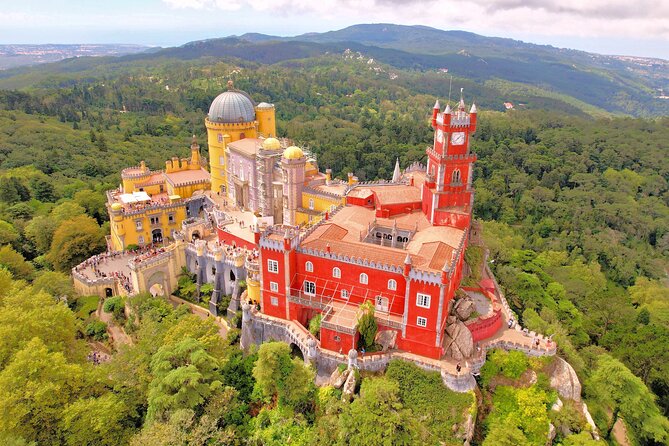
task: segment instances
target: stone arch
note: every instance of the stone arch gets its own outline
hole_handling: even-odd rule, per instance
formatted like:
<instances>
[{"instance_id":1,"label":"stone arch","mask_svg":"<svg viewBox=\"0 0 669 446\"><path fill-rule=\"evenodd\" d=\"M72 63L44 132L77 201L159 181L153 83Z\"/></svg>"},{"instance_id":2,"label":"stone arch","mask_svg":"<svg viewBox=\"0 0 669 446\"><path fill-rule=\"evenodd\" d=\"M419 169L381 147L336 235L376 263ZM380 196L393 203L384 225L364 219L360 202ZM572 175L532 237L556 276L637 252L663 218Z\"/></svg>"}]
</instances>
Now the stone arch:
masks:
<instances>
[{"instance_id":1,"label":"stone arch","mask_svg":"<svg viewBox=\"0 0 669 446\"><path fill-rule=\"evenodd\" d=\"M105 296L106 298L114 296L113 295L113 289L109 287L105 288Z\"/></svg>"},{"instance_id":2,"label":"stone arch","mask_svg":"<svg viewBox=\"0 0 669 446\"><path fill-rule=\"evenodd\" d=\"M167 275L163 270L159 270L153 272L149 274L146 280L146 290L149 290L150 293L155 296L168 296L171 292L167 279Z\"/></svg>"},{"instance_id":3,"label":"stone arch","mask_svg":"<svg viewBox=\"0 0 669 446\"><path fill-rule=\"evenodd\" d=\"M296 357L297 357L303 361L306 359L306 353L301 349L299 345L293 342L290 342L290 344L291 356Z\"/></svg>"}]
</instances>

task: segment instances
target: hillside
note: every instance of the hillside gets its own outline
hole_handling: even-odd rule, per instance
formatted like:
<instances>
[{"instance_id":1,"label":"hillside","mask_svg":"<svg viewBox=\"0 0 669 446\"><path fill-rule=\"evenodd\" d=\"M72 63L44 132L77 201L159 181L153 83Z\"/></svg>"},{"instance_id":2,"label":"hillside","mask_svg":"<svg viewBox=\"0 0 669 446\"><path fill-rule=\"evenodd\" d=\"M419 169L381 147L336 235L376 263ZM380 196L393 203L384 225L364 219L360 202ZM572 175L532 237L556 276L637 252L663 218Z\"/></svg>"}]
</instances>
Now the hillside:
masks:
<instances>
[{"instance_id":1,"label":"hillside","mask_svg":"<svg viewBox=\"0 0 669 446\"><path fill-rule=\"evenodd\" d=\"M624 114L638 116L655 116L669 114L669 100L661 98L664 91L669 91L669 61L654 59L600 55L456 31L443 31L427 27L379 24L353 26L342 30L283 38L255 33L240 36L191 42L179 47L167 48L120 57L111 57L93 60L85 58L40 66L39 74L27 67L0 72L0 88L23 88L37 86L54 77L77 73L86 74L93 69L156 65L169 61L200 61L224 58L267 65L292 64L296 61L314 61L350 52L372 64L382 65L383 71L404 70L409 77L414 73L439 73L444 84L448 84L451 74L456 79L466 79L475 84L473 95L479 97L481 86L491 90L489 108L503 110L502 102L512 102L530 108L555 109L555 102L563 103L558 108L573 107L589 115ZM397 84L407 76L397 75Z\"/></svg>"}]
</instances>

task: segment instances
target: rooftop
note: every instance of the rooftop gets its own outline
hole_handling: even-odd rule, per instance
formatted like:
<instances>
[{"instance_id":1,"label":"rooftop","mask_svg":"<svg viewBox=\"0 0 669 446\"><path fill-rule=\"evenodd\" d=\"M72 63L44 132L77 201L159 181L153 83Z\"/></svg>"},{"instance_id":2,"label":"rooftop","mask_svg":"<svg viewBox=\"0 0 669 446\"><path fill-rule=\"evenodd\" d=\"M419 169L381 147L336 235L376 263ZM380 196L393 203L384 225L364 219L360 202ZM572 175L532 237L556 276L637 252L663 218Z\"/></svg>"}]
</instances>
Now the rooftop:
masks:
<instances>
[{"instance_id":1,"label":"rooftop","mask_svg":"<svg viewBox=\"0 0 669 446\"><path fill-rule=\"evenodd\" d=\"M199 183L204 183L210 181L210 174L205 169L201 168L196 170L185 170L174 172L164 174L168 182L169 182L174 186L181 186L186 184Z\"/></svg>"},{"instance_id":2,"label":"rooftop","mask_svg":"<svg viewBox=\"0 0 669 446\"><path fill-rule=\"evenodd\" d=\"M246 156L255 156L259 148L262 146L263 140L255 138L245 138L240 140L228 143L227 147L240 153Z\"/></svg>"},{"instance_id":3,"label":"rooftop","mask_svg":"<svg viewBox=\"0 0 669 446\"><path fill-rule=\"evenodd\" d=\"M421 210L388 219L376 218L374 210L355 206L345 206L329 220L322 223L302 241L301 248L325 251L329 248L331 252L351 257L361 258L378 263L401 267L408 253L415 268L440 272L446 262L450 262L454 252L460 244L465 231L455 228L443 226L432 226ZM374 223L379 226L390 227L396 225L398 229L415 231L413 237L407 244L405 249L376 245L360 241L367 233L369 226Z\"/></svg>"}]
</instances>

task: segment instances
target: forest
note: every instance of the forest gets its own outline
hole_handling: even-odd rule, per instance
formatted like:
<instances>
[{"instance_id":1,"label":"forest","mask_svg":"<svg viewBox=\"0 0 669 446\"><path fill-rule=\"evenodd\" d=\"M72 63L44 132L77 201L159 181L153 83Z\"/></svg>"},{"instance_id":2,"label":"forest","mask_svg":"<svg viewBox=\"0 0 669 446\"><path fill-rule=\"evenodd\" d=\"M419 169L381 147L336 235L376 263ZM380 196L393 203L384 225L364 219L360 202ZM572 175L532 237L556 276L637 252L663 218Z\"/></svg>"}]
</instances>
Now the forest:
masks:
<instances>
[{"instance_id":1,"label":"forest","mask_svg":"<svg viewBox=\"0 0 669 446\"><path fill-rule=\"evenodd\" d=\"M556 399L542 377L549 364L492 353L481 378L482 406L472 408L472 396L448 392L431 374L394 362L383 376L365 376L354 402L342 402L338 392L313 386L313 371L294 360L282 344L268 344L246 357L237 349L237 330L220 339L216 327L148 295L126 299L134 317L123 321L134 343L114 354L109 362L96 367L87 360L88 342L104 342L105 332L90 319L98 302L73 294L69 268L103 249L108 228L104 191L119 184L121 169L143 161L158 169L166 158L187 155L191 133L196 134L206 155L203 120L209 104L230 78L256 100L276 104L279 134L310 148L322 169L329 168L341 179L350 171L363 180L390 177L397 157L402 167L425 160L425 148L433 139L428 117L437 96L444 105L449 93L448 80L438 72L402 70L380 64L377 71L365 61L332 55L273 65L199 59L187 63L167 59L123 65L97 72L59 74L47 79L26 73L22 90L0 90L0 341L0 436L4 444L224 444L458 444L452 427L472 410L478 418L476 442L483 445L538 445L549 420L562 429L553 444L574 445L601 444L584 435L584 422L571 410L558 419L550 409ZM592 116L563 102L527 96L527 110L496 111L500 98L484 84L455 78L452 85L465 88L465 99L479 106L479 125L472 148L477 153L475 217L481 221L490 263L519 321L530 329L552 335L583 384L583 396L604 439L614 445L610 430L618 419L623 420L632 444L651 445L669 443L669 292L667 274L669 247L669 118L646 119ZM521 378L532 371L540 378L530 386ZM389 82L388 72L399 73L399 82ZM435 420L417 414L438 413ZM444 400L455 410L444 412ZM527 416L540 420L527 426Z\"/></svg>"}]
</instances>

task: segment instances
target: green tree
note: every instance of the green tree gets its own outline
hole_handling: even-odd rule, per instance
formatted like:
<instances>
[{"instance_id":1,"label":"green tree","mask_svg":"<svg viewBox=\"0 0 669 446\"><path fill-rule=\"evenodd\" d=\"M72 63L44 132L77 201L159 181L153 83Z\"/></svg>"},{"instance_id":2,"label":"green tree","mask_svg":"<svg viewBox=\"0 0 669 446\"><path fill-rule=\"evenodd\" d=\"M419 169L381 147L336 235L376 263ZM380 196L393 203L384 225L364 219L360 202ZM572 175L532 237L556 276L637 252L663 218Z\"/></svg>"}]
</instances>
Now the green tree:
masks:
<instances>
[{"instance_id":1,"label":"green tree","mask_svg":"<svg viewBox=\"0 0 669 446\"><path fill-rule=\"evenodd\" d=\"M12 224L3 220L0 220L0 245L12 244L16 243L20 236L18 232Z\"/></svg>"},{"instance_id":2,"label":"green tree","mask_svg":"<svg viewBox=\"0 0 669 446\"><path fill-rule=\"evenodd\" d=\"M85 372L82 366L69 362L61 352L51 352L39 338L34 338L15 354L14 358L0 373L0 411L3 415L0 419L0 431L20 436L30 441L34 440L41 444L60 443L61 435L59 423L63 415L63 408L74 400L86 390L88 386Z\"/></svg>"},{"instance_id":3,"label":"green tree","mask_svg":"<svg viewBox=\"0 0 669 446\"><path fill-rule=\"evenodd\" d=\"M0 201L10 204L13 204L22 201L26 201L30 199L30 193L27 187L17 178L4 176L5 177L0 178Z\"/></svg>"},{"instance_id":4,"label":"green tree","mask_svg":"<svg viewBox=\"0 0 669 446\"><path fill-rule=\"evenodd\" d=\"M377 332L378 332L378 326L374 314L374 308L371 302L367 301L359 307L362 313L358 320L357 328L360 334L360 345L366 349L370 349L374 344Z\"/></svg>"},{"instance_id":5,"label":"green tree","mask_svg":"<svg viewBox=\"0 0 669 446\"><path fill-rule=\"evenodd\" d=\"M50 271L43 271L37 276L33 282L33 288L37 291L45 291L56 299L65 298L70 299L74 297L75 295L73 284L70 276L60 272Z\"/></svg>"},{"instance_id":6,"label":"green tree","mask_svg":"<svg viewBox=\"0 0 669 446\"><path fill-rule=\"evenodd\" d=\"M57 270L64 271L68 271L73 267L91 256L104 250L106 245L104 236L95 220L87 216L80 216L63 222L58 228L54 234L53 240L47 258L54 266Z\"/></svg>"},{"instance_id":7,"label":"green tree","mask_svg":"<svg viewBox=\"0 0 669 446\"><path fill-rule=\"evenodd\" d=\"M354 446L399 445L413 444L417 435L417 428L414 422L414 414L409 410L405 409L399 398L399 390L397 382L386 378L371 378L363 380L360 391L360 397L354 400L340 418L340 443Z\"/></svg>"},{"instance_id":8,"label":"green tree","mask_svg":"<svg viewBox=\"0 0 669 446\"><path fill-rule=\"evenodd\" d=\"M33 197L40 201L45 202L53 202L57 200L55 189L51 181L44 177L36 176L30 179L30 188Z\"/></svg>"},{"instance_id":9,"label":"green tree","mask_svg":"<svg viewBox=\"0 0 669 446\"><path fill-rule=\"evenodd\" d=\"M34 274L34 267L28 262L24 258L21 254L17 252L9 245L5 245L0 248L0 265L10 271L15 279L31 280Z\"/></svg>"},{"instance_id":10,"label":"green tree","mask_svg":"<svg viewBox=\"0 0 669 446\"><path fill-rule=\"evenodd\" d=\"M599 357L598 366L591 378L587 391L591 392L612 409L612 416L605 437L610 438L614 425L621 415L639 438L660 443L666 442L669 438L669 421L661 415L655 403L655 397L638 377L634 376L627 367L609 355L605 354Z\"/></svg>"},{"instance_id":11,"label":"green tree","mask_svg":"<svg viewBox=\"0 0 669 446\"><path fill-rule=\"evenodd\" d=\"M97 220L100 224L108 219L108 214L107 214L105 197L102 193L87 189L76 192L73 198L75 202L85 209L86 213Z\"/></svg>"},{"instance_id":12,"label":"green tree","mask_svg":"<svg viewBox=\"0 0 669 446\"><path fill-rule=\"evenodd\" d=\"M208 353L202 343L191 338L186 338L175 344L162 346L153 356L151 360L151 370L154 377L149 386L147 420L167 420L170 414L179 409L195 409L203 405L208 397L222 389L221 378L218 361Z\"/></svg>"},{"instance_id":13,"label":"green tree","mask_svg":"<svg viewBox=\"0 0 669 446\"><path fill-rule=\"evenodd\" d=\"M313 371L305 366L299 358L290 358L290 348L287 344L279 342L271 342L260 346L256 363L253 369L253 376L256 381L256 388L263 397L269 399L277 399L280 405L285 405L293 407L306 403L313 393L314 387L313 383L314 377Z\"/></svg>"},{"instance_id":14,"label":"green tree","mask_svg":"<svg viewBox=\"0 0 669 446\"><path fill-rule=\"evenodd\" d=\"M497 423L489 430L484 441L483 441L482 446L531 446L531 444L520 429L516 426L511 424Z\"/></svg>"},{"instance_id":15,"label":"green tree","mask_svg":"<svg viewBox=\"0 0 669 446\"><path fill-rule=\"evenodd\" d=\"M63 412L61 424L64 434L66 444L73 446L91 445L112 446L126 443L132 432L130 414L126 405L122 399L111 391L97 398L79 399L65 408Z\"/></svg>"},{"instance_id":16,"label":"green tree","mask_svg":"<svg viewBox=\"0 0 669 446\"><path fill-rule=\"evenodd\" d=\"M581 432L581 433L570 435L565 438L562 443L562 446L601 446L602 442L593 439L590 433L586 432Z\"/></svg>"}]
</instances>

